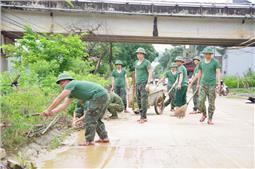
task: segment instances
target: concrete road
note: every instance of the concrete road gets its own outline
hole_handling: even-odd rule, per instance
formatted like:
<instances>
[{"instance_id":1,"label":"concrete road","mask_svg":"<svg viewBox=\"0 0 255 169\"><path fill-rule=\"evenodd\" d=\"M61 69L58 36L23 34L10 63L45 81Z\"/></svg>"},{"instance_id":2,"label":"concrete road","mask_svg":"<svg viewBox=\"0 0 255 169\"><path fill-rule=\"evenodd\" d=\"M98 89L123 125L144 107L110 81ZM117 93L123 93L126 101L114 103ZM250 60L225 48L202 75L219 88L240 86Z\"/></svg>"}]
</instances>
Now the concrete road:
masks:
<instances>
[{"instance_id":1,"label":"concrete road","mask_svg":"<svg viewBox=\"0 0 255 169\"><path fill-rule=\"evenodd\" d=\"M200 114L196 115L188 115L183 119L178 119L169 116L169 108L167 107L163 115L156 115L152 107L149 111L148 122L144 124L137 124L138 116L133 114L121 114L119 120L105 121L111 142L110 144L105 144L88 147L80 147L76 145L84 140L84 131L76 132L67 140L68 144L61 148L43 156L37 161L40 168L91 168L95 167L100 168L108 167L112 168L116 167L128 168L126 167L139 168L145 168L152 167L157 168L162 167L173 168L177 167L188 168L254 168L254 105L250 104L246 104L244 99L218 97L216 101L217 107L214 118L215 125L211 126L199 122ZM192 104L189 104L188 112L192 109Z\"/></svg>"}]
</instances>

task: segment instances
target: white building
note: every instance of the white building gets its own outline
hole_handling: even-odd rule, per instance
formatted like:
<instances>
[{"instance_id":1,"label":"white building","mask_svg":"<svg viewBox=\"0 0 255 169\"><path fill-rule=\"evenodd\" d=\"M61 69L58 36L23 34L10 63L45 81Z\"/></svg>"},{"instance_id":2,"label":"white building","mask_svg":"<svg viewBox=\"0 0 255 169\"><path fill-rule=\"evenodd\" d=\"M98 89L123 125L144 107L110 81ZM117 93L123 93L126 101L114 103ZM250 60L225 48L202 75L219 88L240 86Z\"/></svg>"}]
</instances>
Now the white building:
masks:
<instances>
[{"instance_id":1,"label":"white building","mask_svg":"<svg viewBox=\"0 0 255 169\"><path fill-rule=\"evenodd\" d=\"M235 48L237 49L231 48L227 49L225 54L222 60L222 75L227 75L242 76L248 72L249 71L255 71L255 47L248 47L244 48Z\"/></svg>"}]
</instances>

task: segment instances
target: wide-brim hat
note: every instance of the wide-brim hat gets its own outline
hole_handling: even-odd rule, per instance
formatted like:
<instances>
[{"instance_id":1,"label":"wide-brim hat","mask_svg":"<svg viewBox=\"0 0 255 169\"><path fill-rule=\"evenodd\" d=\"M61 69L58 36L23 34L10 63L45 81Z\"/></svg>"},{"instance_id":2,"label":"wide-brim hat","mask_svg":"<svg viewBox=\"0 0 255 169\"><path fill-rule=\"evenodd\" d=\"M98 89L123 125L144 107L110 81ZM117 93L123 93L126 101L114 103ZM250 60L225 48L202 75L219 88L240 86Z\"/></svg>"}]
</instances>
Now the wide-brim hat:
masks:
<instances>
[{"instance_id":1,"label":"wide-brim hat","mask_svg":"<svg viewBox=\"0 0 255 169\"><path fill-rule=\"evenodd\" d=\"M175 63L171 63L170 68L177 68L179 66Z\"/></svg>"},{"instance_id":2,"label":"wide-brim hat","mask_svg":"<svg viewBox=\"0 0 255 169\"><path fill-rule=\"evenodd\" d=\"M69 75L65 73L63 73L59 75L57 81L56 82L58 85L60 81L65 80L74 80L74 78Z\"/></svg>"},{"instance_id":3,"label":"wide-brim hat","mask_svg":"<svg viewBox=\"0 0 255 169\"><path fill-rule=\"evenodd\" d=\"M123 62L119 60L116 60L115 65L123 65Z\"/></svg>"},{"instance_id":4,"label":"wide-brim hat","mask_svg":"<svg viewBox=\"0 0 255 169\"><path fill-rule=\"evenodd\" d=\"M193 61L196 60L200 61L200 57L196 56L193 58Z\"/></svg>"},{"instance_id":5,"label":"wide-brim hat","mask_svg":"<svg viewBox=\"0 0 255 169\"><path fill-rule=\"evenodd\" d=\"M178 61L185 62L183 58L184 57L178 56L177 56L175 60L175 62Z\"/></svg>"},{"instance_id":6,"label":"wide-brim hat","mask_svg":"<svg viewBox=\"0 0 255 169\"><path fill-rule=\"evenodd\" d=\"M139 47L136 51L136 53L141 53L146 54L145 49L141 47Z\"/></svg>"},{"instance_id":7,"label":"wide-brim hat","mask_svg":"<svg viewBox=\"0 0 255 169\"><path fill-rule=\"evenodd\" d=\"M214 53L212 48L211 47L208 47L204 48L204 49L202 53L204 54L206 53L213 54Z\"/></svg>"}]
</instances>

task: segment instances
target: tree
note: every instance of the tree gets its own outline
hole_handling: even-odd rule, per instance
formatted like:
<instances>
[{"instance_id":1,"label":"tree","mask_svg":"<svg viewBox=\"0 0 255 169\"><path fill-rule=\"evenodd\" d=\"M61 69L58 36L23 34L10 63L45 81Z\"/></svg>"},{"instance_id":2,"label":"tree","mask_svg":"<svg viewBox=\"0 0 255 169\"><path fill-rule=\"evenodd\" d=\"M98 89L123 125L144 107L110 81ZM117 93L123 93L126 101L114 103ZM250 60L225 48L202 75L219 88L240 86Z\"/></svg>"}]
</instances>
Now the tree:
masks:
<instances>
[{"instance_id":1,"label":"tree","mask_svg":"<svg viewBox=\"0 0 255 169\"><path fill-rule=\"evenodd\" d=\"M152 62L158 55L158 54L154 48L151 44L139 44L121 43L115 43L113 49L113 59L118 60L116 59L122 60L123 63L127 70L134 71L134 63L137 59L135 52L137 49L137 48L141 47L145 49L146 53L145 58Z\"/></svg>"}]
</instances>

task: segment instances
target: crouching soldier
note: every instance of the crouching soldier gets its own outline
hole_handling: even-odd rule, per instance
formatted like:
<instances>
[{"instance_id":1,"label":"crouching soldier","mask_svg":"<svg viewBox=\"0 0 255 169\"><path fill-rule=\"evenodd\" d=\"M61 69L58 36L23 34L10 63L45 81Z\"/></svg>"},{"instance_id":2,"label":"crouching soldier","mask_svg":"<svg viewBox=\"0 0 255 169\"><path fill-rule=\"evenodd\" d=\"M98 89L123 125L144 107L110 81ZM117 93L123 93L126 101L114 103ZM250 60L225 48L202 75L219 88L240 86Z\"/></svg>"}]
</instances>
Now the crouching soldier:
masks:
<instances>
[{"instance_id":1,"label":"crouching soldier","mask_svg":"<svg viewBox=\"0 0 255 169\"><path fill-rule=\"evenodd\" d=\"M88 106L89 102L87 100L84 104L82 101L83 100L79 100L76 105L75 112L74 110L73 117L73 122L72 126L75 128L80 129L80 128L84 128L84 123L85 113L88 108Z\"/></svg>"},{"instance_id":2,"label":"crouching soldier","mask_svg":"<svg viewBox=\"0 0 255 169\"><path fill-rule=\"evenodd\" d=\"M112 119L116 119L118 118L118 114L116 113L122 112L124 109L124 105L122 99L116 94L112 92L111 91L109 104L107 108L107 109L112 115L109 117Z\"/></svg>"},{"instance_id":3,"label":"crouching soldier","mask_svg":"<svg viewBox=\"0 0 255 169\"><path fill-rule=\"evenodd\" d=\"M213 52L212 48L208 47L207 47L203 50L204 58L199 65L199 71L196 77L192 80L191 85L193 84L196 79L198 88L200 84L199 103L199 111L203 113L202 118L201 116L200 122L204 122L207 117L205 102L207 96L209 104L208 111L208 119L207 123L210 125L214 125L213 124L212 120L215 109L216 89L220 87L220 66L217 60L213 58Z\"/></svg>"},{"instance_id":4,"label":"crouching soldier","mask_svg":"<svg viewBox=\"0 0 255 169\"><path fill-rule=\"evenodd\" d=\"M95 83L90 82L86 81L79 81L75 80L67 74L63 73L60 74L56 83L63 89L62 91L42 114L44 116L51 116L67 108L67 107L72 101L72 99L77 99L83 102L89 101L88 105L88 109L85 115L85 142L79 145L83 146L94 145L95 133L97 133L100 139L95 142L100 143L108 143L109 141L106 129L105 130L105 125L102 120L106 110L108 101L109 100L107 90L102 87L102 86ZM61 102L64 100L63 104Z\"/></svg>"}]
</instances>

